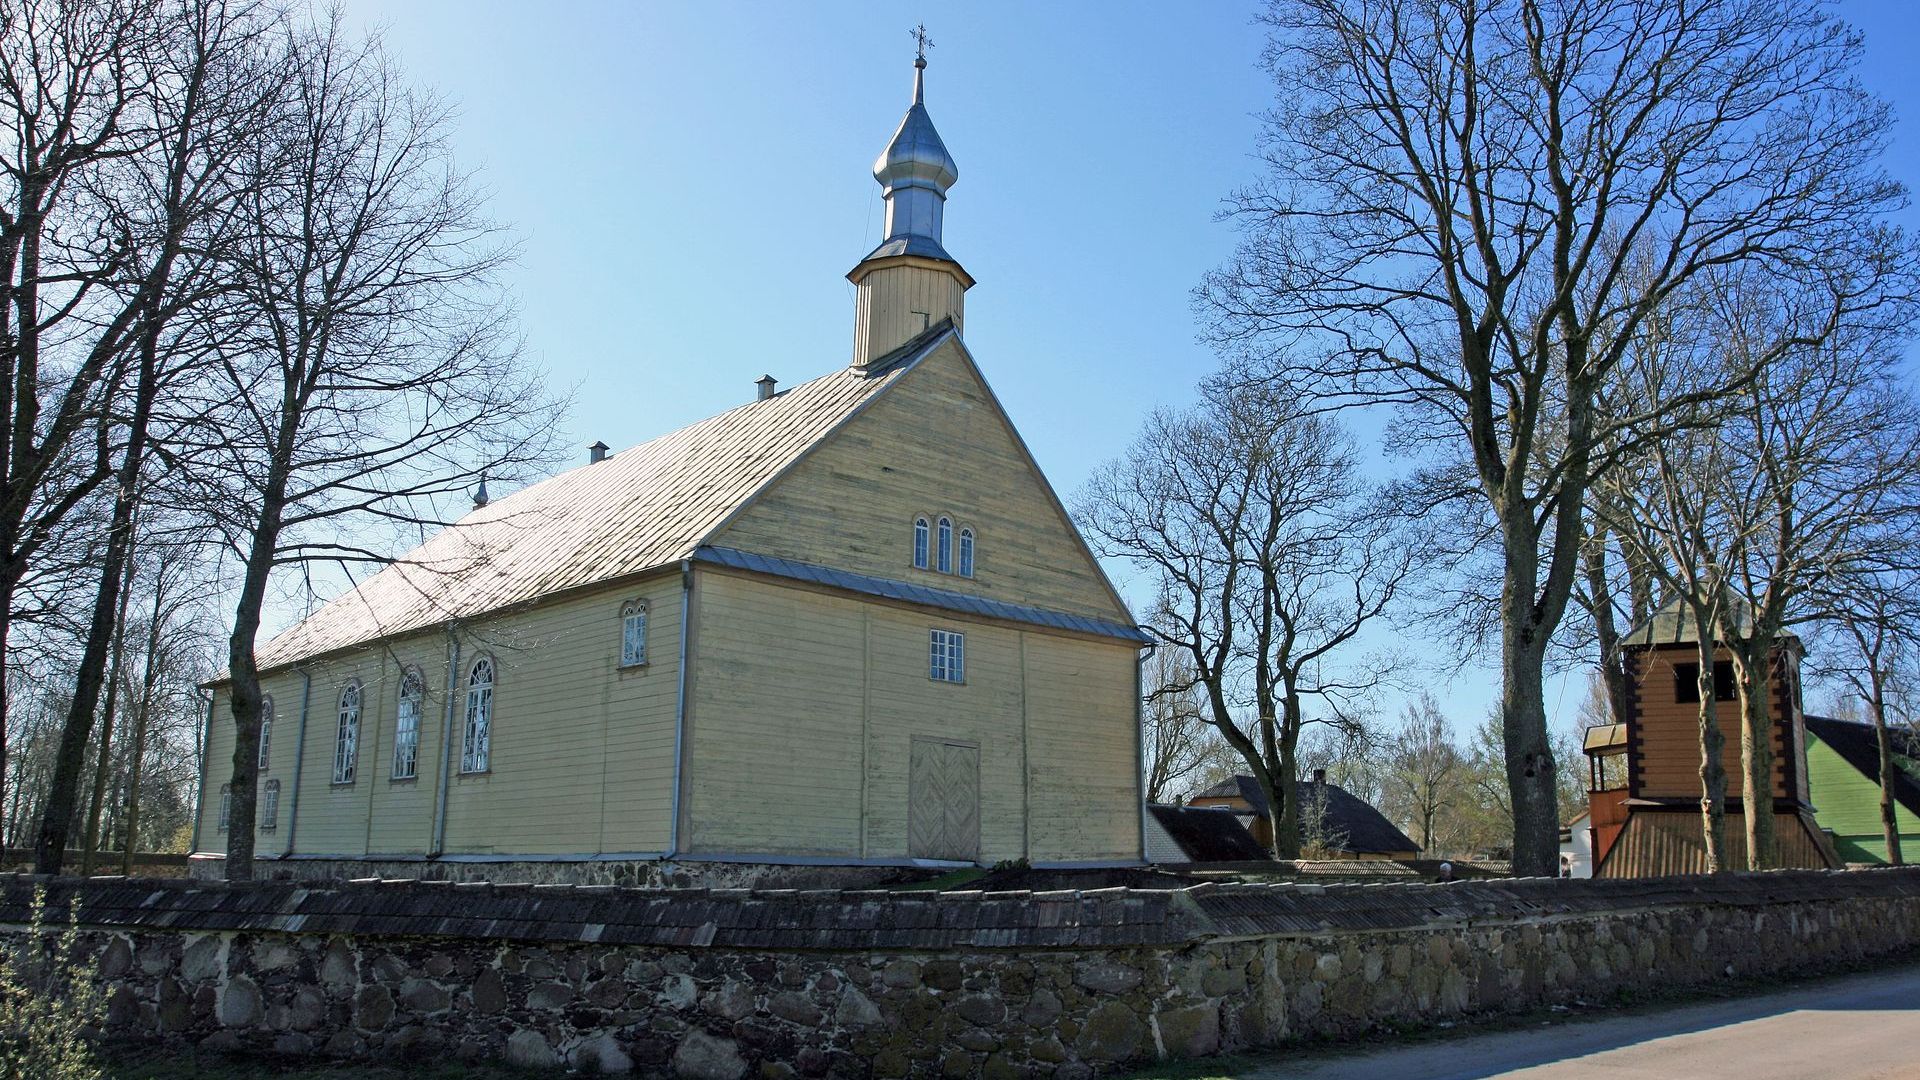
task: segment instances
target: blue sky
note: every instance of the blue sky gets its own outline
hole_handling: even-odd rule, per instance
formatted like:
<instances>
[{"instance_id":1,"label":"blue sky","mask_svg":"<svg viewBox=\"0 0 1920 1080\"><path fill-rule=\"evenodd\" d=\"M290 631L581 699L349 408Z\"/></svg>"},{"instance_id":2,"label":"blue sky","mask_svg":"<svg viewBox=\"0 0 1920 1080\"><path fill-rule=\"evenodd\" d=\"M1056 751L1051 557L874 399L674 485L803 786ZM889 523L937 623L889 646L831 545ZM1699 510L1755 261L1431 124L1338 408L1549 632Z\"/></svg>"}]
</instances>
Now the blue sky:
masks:
<instances>
[{"instance_id":1,"label":"blue sky","mask_svg":"<svg viewBox=\"0 0 1920 1080\"><path fill-rule=\"evenodd\" d=\"M749 399L760 374L800 382L848 362L854 297L843 275L880 238L882 201L868 169L909 102L913 22L925 21L933 38L926 103L962 174L947 203L946 246L980 282L968 295L967 342L1056 487L1069 499L1099 462L1120 453L1153 406L1185 402L1214 359L1196 340L1189 290L1232 250L1231 230L1213 219L1223 195L1255 175L1256 114L1275 92L1256 66L1263 39L1249 3L928 3L916 8L836 3L484 3L473 0L344 0L349 19L383 31L407 73L457 105L453 150L491 193L491 213L522 240L511 275L529 355L578 396L568 432L581 460L596 438L620 449ZM1863 80L1905 115L1888 166L1905 182L1920 172L1920 88L1910 64L1920 33L1920 5L1903 0L1854 0L1839 9L1869 35ZM1456 722L1476 724L1491 697L1484 673L1466 672L1447 691ZM1549 697L1570 715L1580 697L1577 687Z\"/></svg>"}]
</instances>

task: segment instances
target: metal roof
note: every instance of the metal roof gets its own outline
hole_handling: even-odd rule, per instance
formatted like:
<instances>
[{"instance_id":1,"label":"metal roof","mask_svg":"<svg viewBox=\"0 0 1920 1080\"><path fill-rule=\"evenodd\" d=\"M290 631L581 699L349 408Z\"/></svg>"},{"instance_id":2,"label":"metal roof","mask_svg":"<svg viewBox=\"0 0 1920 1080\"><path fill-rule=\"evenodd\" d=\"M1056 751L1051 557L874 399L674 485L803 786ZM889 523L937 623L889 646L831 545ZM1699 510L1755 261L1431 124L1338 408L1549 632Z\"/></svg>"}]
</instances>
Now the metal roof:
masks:
<instances>
[{"instance_id":1,"label":"metal roof","mask_svg":"<svg viewBox=\"0 0 1920 1080\"><path fill-rule=\"evenodd\" d=\"M1590 755L1623 752L1627 745L1627 736L1625 723L1610 724L1593 726L1586 729L1583 736L1583 753Z\"/></svg>"},{"instance_id":2,"label":"metal roof","mask_svg":"<svg viewBox=\"0 0 1920 1080\"><path fill-rule=\"evenodd\" d=\"M866 595L902 601L945 610L1084 633L1145 644L1153 639L1137 626L992 599L726 547L701 546L692 557L697 561L821 585Z\"/></svg>"},{"instance_id":3,"label":"metal roof","mask_svg":"<svg viewBox=\"0 0 1920 1080\"><path fill-rule=\"evenodd\" d=\"M686 559L739 508L781 476L788 468L956 332L950 324L933 328L870 367L840 370L558 475L479 507L257 650L261 669L278 667L376 639L512 607L567 589L614 580Z\"/></svg>"}]
</instances>

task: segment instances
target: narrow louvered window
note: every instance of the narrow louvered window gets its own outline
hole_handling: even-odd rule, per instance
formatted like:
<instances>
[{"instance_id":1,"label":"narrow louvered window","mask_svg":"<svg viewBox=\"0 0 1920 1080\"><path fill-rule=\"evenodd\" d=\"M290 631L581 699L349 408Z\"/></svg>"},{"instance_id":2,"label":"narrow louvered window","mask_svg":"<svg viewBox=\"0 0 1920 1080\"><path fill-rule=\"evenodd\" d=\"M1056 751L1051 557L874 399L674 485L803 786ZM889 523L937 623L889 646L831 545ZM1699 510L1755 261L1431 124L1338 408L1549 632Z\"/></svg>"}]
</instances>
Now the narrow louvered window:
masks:
<instances>
[{"instance_id":1,"label":"narrow louvered window","mask_svg":"<svg viewBox=\"0 0 1920 1080\"><path fill-rule=\"evenodd\" d=\"M340 697L333 774L333 782L337 784L353 783L356 773L358 733L360 721L362 693L361 686L357 682L347 684Z\"/></svg>"},{"instance_id":2,"label":"narrow louvered window","mask_svg":"<svg viewBox=\"0 0 1920 1080\"><path fill-rule=\"evenodd\" d=\"M927 569L929 564L929 521L924 517L915 519L913 542L913 567L920 569Z\"/></svg>"},{"instance_id":3,"label":"narrow louvered window","mask_svg":"<svg viewBox=\"0 0 1920 1080\"><path fill-rule=\"evenodd\" d=\"M416 778L419 732L424 696L424 678L417 669L408 669L401 680L398 703L392 776L395 780Z\"/></svg>"},{"instance_id":4,"label":"narrow louvered window","mask_svg":"<svg viewBox=\"0 0 1920 1080\"><path fill-rule=\"evenodd\" d=\"M974 534L972 528L962 528L959 534L958 563L958 572L960 576L970 578L974 576Z\"/></svg>"},{"instance_id":5,"label":"narrow louvered window","mask_svg":"<svg viewBox=\"0 0 1920 1080\"><path fill-rule=\"evenodd\" d=\"M942 517L938 520L937 557L937 568L940 573L953 573L953 526L950 518Z\"/></svg>"},{"instance_id":6,"label":"narrow louvered window","mask_svg":"<svg viewBox=\"0 0 1920 1080\"><path fill-rule=\"evenodd\" d=\"M647 643L648 609L644 601L630 601L622 608L622 642L621 667L641 666L647 663Z\"/></svg>"},{"instance_id":7,"label":"narrow louvered window","mask_svg":"<svg viewBox=\"0 0 1920 1080\"><path fill-rule=\"evenodd\" d=\"M490 657L483 657L475 661L470 671L463 738L461 772L466 773L486 772L489 768L490 727L494 681L494 665Z\"/></svg>"}]
</instances>

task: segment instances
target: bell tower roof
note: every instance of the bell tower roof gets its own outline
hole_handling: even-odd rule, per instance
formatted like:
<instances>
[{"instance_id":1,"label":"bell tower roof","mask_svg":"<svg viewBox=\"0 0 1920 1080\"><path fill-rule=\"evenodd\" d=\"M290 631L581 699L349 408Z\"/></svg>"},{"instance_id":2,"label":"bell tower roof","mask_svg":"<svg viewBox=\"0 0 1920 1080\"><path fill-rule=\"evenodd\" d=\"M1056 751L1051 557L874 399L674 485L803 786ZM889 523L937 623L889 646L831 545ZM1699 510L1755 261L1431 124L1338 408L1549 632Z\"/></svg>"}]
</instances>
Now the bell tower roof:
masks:
<instances>
[{"instance_id":1,"label":"bell tower roof","mask_svg":"<svg viewBox=\"0 0 1920 1080\"><path fill-rule=\"evenodd\" d=\"M923 25L911 31L918 45L911 106L873 166L873 177L882 187L886 206L885 237L847 276L856 287L854 366L866 367L930 328L950 319L957 330L963 323L964 293L975 281L943 247L942 232L946 193L958 178L958 168L933 125L925 105L926 49L932 45Z\"/></svg>"},{"instance_id":2,"label":"bell tower roof","mask_svg":"<svg viewBox=\"0 0 1920 1080\"><path fill-rule=\"evenodd\" d=\"M947 192L959 177L958 167L935 128L925 105L926 48L932 44L921 26L914 33L920 47L916 58L912 102L889 142L873 164L873 176L882 187L887 206L885 239L867 258L909 255L951 260L942 243L943 210Z\"/></svg>"}]
</instances>

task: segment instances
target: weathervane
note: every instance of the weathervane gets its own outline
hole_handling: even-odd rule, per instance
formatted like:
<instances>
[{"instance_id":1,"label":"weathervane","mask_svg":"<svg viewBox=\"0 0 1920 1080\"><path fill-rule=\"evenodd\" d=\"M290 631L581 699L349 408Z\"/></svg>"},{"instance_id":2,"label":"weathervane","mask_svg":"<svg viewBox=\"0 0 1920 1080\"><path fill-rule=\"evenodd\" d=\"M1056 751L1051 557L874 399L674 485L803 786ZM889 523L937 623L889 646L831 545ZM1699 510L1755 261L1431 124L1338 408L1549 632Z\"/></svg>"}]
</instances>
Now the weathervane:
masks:
<instances>
[{"instance_id":1,"label":"weathervane","mask_svg":"<svg viewBox=\"0 0 1920 1080\"><path fill-rule=\"evenodd\" d=\"M935 44L929 35L923 22L910 31L910 35L916 40L917 46L916 66L924 67L926 63L926 51Z\"/></svg>"}]
</instances>

